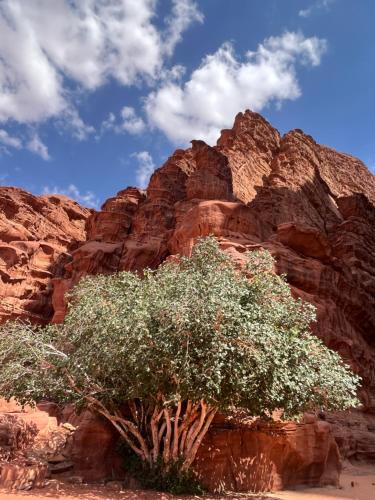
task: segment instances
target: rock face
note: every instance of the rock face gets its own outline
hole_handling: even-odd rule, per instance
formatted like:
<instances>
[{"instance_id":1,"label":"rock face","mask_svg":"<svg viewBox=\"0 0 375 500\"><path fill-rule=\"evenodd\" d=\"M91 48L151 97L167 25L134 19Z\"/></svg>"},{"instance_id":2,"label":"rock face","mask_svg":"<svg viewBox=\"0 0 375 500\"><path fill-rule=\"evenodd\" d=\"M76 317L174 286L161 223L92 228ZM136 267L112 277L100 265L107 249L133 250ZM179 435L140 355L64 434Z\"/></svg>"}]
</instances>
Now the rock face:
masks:
<instances>
[{"instance_id":1,"label":"rock face","mask_svg":"<svg viewBox=\"0 0 375 500\"><path fill-rule=\"evenodd\" d=\"M55 321L61 321L65 313L63 293L87 273L109 273L120 270L140 270L146 266L156 267L168 256L178 253L189 254L196 237L214 234L234 259L241 260L244 251L260 247L268 249L276 259L278 272L285 274L294 294L314 304L317 308L318 320L313 330L331 348L338 350L342 356L363 378L362 400L367 419L359 424L357 416L353 413L350 437L342 450L353 456L367 456L366 445L369 456L374 456L375 400L375 350L374 346L375 316L375 178L360 160L320 145L300 130L293 130L282 137L271 125L258 114L247 111L236 116L233 129L222 131L216 147L211 147L200 141L193 141L190 149L176 151L152 177L145 193L129 187L103 205L102 211L91 216L88 221L87 241L74 252L63 277L56 280L54 292ZM348 431L335 426L339 436L348 435Z\"/></svg>"},{"instance_id":2,"label":"rock face","mask_svg":"<svg viewBox=\"0 0 375 500\"><path fill-rule=\"evenodd\" d=\"M35 443L35 439L38 433L38 427L36 423L19 417L19 412L13 413L6 411L0 413L0 486L9 489L29 489L33 487L40 487L44 485L47 472L47 465L36 457L29 453ZM9 410L12 405L0 401L0 406L1 410Z\"/></svg>"},{"instance_id":3,"label":"rock face","mask_svg":"<svg viewBox=\"0 0 375 500\"><path fill-rule=\"evenodd\" d=\"M147 266L156 267L169 255L190 252L196 237L214 234L233 257L239 259L246 250L260 247L267 248L276 258L278 272L285 273L295 295L316 304L318 316L314 331L328 346L337 350L364 379L363 400L367 411L375 410L375 353L373 336L375 329L375 178L361 161L318 144L300 130L293 130L282 137L261 115L247 111L236 116L233 130L223 130L216 147L211 147L200 141L193 141L190 149L177 151L153 174L146 192L128 188L106 202L101 211L90 216L87 223L87 241L74 251L62 277L54 280L54 321L60 321L65 314L63 293L86 274L107 273L122 270L140 270Z\"/></svg>"},{"instance_id":4,"label":"rock face","mask_svg":"<svg viewBox=\"0 0 375 500\"><path fill-rule=\"evenodd\" d=\"M313 416L306 416L304 422L298 424L277 422L272 424L258 423L243 425L233 425L214 424L199 450L195 463L201 481L209 491L217 493L228 491L275 491L293 487L303 484L313 486L333 485L338 486L341 467L339 452L328 422L317 421Z\"/></svg>"},{"instance_id":5,"label":"rock face","mask_svg":"<svg viewBox=\"0 0 375 500\"><path fill-rule=\"evenodd\" d=\"M34 196L20 189L4 187L0 187L0 320L16 317L23 317L35 322L44 322L49 320L52 314L51 292L52 288L51 278L62 274L70 252L85 239L85 221L91 212L64 196Z\"/></svg>"},{"instance_id":6,"label":"rock face","mask_svg":"<svg viewBox=\"0 0 375 500\"><path fill-rule=\"evenodd\" d=\"M326 420L332 423L344 456L371 458L375 455L375 178L361 161L318 144L300 130L294 130L283 136L258 114L247 111L236 116L233 128L222 132L216 146L212 147L201 141L192 141L192 147L186 150L178 150L153 174L146 192L130 187L106 201L100 212L89 213L62 197L37 198L17 190L3 191L0 208L0 237L4 250L0 251L0 271L2 278L2 315L19 313L39 320L48 319L51 310L49 288L53 282L53 322L62 321L66 312L64 295L83 275L156 267L167 257L178 253L189 254L197 237L214 234L223 248L235 259L241 261L244 251L265 247L275 256L278 273L284 273L295 295L316 305L318 318L313 331L330 347L337 350L363 379L362 399L363 411L344 415L325 415ZM305 469L299 480L309 482L314 475ZM304 443L306 456L311 452L312 440ZM235 453L241 460L246 447L242 445ZM243 437L233 431L231 439L240 441ZM279 484L289 484L282 472ZM3 303L12 305L14 313L4 308ZM52 224L58 216L65 224ZM295 438L302 435L302 428L294 432ZM260 439L261 446L267 447L267 439ZM84 223L88 215L85 234ZM222 464L228 459L220 458ZM212 435L209 439L220 439Z\"/></svg>"}]
</instances>

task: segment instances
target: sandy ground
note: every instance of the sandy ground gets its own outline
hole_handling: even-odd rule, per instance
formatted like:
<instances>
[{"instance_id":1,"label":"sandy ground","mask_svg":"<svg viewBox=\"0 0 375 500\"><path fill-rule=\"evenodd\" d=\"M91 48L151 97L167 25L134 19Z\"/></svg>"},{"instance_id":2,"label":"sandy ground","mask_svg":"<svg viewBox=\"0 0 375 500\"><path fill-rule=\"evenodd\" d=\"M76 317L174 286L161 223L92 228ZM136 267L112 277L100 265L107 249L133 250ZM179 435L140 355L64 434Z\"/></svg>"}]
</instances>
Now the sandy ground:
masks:
<instances>
[{"instance_id":1,"label":"sandy ground","mask_svg":"<svg viewBox=\"0 0 375 500\"><path fill-rule=\"evenodd\" d=\"M356 500L375 500L375 465L352 466L348 465L345 468L341 476L340 481L341 485L339 489L331 487L321 488L302 489L295 491L283 491L270 496L282 500L345 500L349 499Z\"/></svg>"},{"instance_id":2,"label":"sandy ground","mask_svg":"<svg viewBox=\"0 0 375 500\"><path fill-rule=\"evenodd\" d=\"M0 490L0 500L46 500L50 499L73 500L78 498L84 500L179 500L203 499L208 500L228 500L228 498L254 500L348 500L375 500L375 466L364 465L346 467L341 477L341 488L330 487L320 488L302 489L294 491L285 491L274 493L253 495L249 494L228 494L224 496L206 496L202 497L182 496L176 496L148 491L123 490L101 486L85 485L74 485L53 481L45 488L31 491L14 493Z\"/></svg>"},{"instance_id":3,"label":"sandy ground","mask_svg":"<svg viewBox=\"0 0 375 500\"><path fill-rule=\"evenodd\" d=\"M191 500L195 499L200 500L227 500L232 498L242 500L278 500L279 497L267 494L258 495L238 494L229 494L225 496L177 496L149 491L137 491L133 490L115 491L110 491L105 487L94 487L91 485L87 486L83 485L77 486L69 485L60 483L56 489L56 484L37 490L35 489L29 492L7 492L0 489L0 500L46 500L50 499L71 500L81 499L84 500L176 500Z\"/></svg>"}]
</instances>

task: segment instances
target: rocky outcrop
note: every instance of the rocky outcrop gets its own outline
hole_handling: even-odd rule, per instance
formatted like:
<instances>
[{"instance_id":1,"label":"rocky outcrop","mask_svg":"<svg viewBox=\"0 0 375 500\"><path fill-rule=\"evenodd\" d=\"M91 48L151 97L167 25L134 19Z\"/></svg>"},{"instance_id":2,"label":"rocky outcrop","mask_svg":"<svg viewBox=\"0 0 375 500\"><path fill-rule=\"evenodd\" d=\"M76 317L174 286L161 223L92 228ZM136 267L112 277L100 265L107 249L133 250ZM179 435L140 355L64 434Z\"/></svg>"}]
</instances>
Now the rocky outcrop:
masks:
<instances>
[{"instance_id":1,"label":"rocky outcrop","mask_svg":"<svg viewBox=\"0 0 375 500\"><path fill-rule=\"evenodd\" d=\"M0 271L8 282L3 285L3 296L15 312L37 319L48 319L51 309L49 286L53 283L54 322L62 321L66 312L64 294L86 274L109 273L122 270L140 271L147 266L156 267L167 257L178 253L189 254L197 237L214 234L222 247L236 260L241 261L245 251L257 248L266 248L275 256L277 272L285 274L294 294L314 304L317 309L317 321L313 326L314 332L330 347L337 350L363 379L362 399L364 407L360 413L321 416L332 423L344 456L364 458L374 456L375 415L375 178L360 160L320 145L299 129L282 136L258 114L247 111L237 116L232 130L223 130L216 146L212 147L201 141L193 141L190 149L177 151L153 175L146 191L130 188L123 190L104 204L101 211L89 213L62 197L37 198L17 190L6 191L7 199L16 197L20 201L4 203L0 234L5 250L0 255ZM308 458L317 445L322 452L323 440L298 439ZM310 482L314 476L309 469L309 458L298 480ZM230 439L239 440L251 430L232 431ZM318 429L312 425L295 429L293 436L301 436L308 429ZM281 472L275 484L288 484L287 473ZM242 444L235 454L240 461L247 448ZM267 438L259 439L266 450ZM60 217L65 223L52 225ZM319 460L330 453L326 448ZM83 228L87 215L86 235ZM278 470L285 466L279 461ZM221 463L229 463L226 457Z\"/></svg>"},{"instance_id":2,"label":"rocky outcrop","mask_svg":"<svg viewBox=\"0 0 375 500\"><path fill-rule=\"evenodd\" d=\"M34 196L18 188L0 187L0 321L16 317L26 318L34 322L47 322L52 314L51 292L52 288L51 279L64 273L64 266L69 259L70 252L76 248L78 243L85 240L85 221L91 211L81 207L75 202L64 196Z\"/></svg>"},{"instance_id":3,"label":"rocky outcrop","mask_svg":"<svg viewBox=\"0 0 375 500\"><path fill-rule=\"evenodd\" d=\"M217 493L228 491L246 492L251 491L276 491L301 485L317 486L329 485L338 486L341 467L340 455L329 424L318 420L314 416L306 415L304 421L298 424L275 422L269 424L257 422L246 424L221 422L214 424L199 450L195 463L200 479L209 491Z\"/></svg>"},{"instance_id":4,"label":"rocky outcrop","mask_svg":"<svg viewBox=\"0 0 375 500\"><path fill-rule=\"evenodd\" d=\"M88 222L89 232L87 242L74 252L63 277L55 281L54 303L56 321L60 321L65 313L63 292L77 282L84 274L107 273L120 270L141 270L146 266L157 267L167 256L179 253L189 254L196 237L214 234L234 259L241 260L245 251L255 248L266 248L274 255L278 272L285 274L294 294L314 304L317 309L317 321L312 330L330 347L337 350L363 379L362 399L366 414L375 413L375 350L374 346L375 314L375 178L360 160L320 145L300 130L293 130L282 137L271 125L258 114L247 111L236 116L233 130L223 130L216 147L211 147L200 141L192 141L192 147L184 151L178 149L152 177L146 193L131 188L121 192L105 204L100 212L91 216ZM373 435L369 425L369 443Z\"/></svg>"},{"instance_id":5,"label":"rocky outcrop","mask_svg":"<svg viewBox=\"0 0 375 500\"><path fill-rule=\"evenodd\" d=\"M117 451L118 435L112 426L103 418L88 411L84 411L78 416L73 408L68 406L64 410L60 415L60 421L70 423L77 429L74 433L73 438L64 449L64 454L73 464L73 468L72 473L83 478L85 481L94 482L99 480L120 478L124 473L124 465L123 460Z\"/></svg>"},{"instance_id":6,"label":"rocky outcrop","mask_svg":"<svg viewBox=\"0 0 375 500\"><path fill-rule=\"evenodd\" d=\"M178 253L189 253L196 237L214 234L234 258L241 259L241 254L255 246L269 249L276 259L278 272L285 273L294 293L317 305L318 320L313 330L330 346L338 350L365 379L363 397L367 408L371 408L372 392L375 387L375 355L372 338L375 327L375 233L374 229L375 207L375 178L359 160L320 145L300 130L294 130L281 137L277 131L258 114L248 111L236 117L233 129L223 131L216 147L210 147L202 141L193 141L190 149L176 151L152 177L146 192L128 188L106 202L100 212L89 216L87 241L73 252L71 262L65 266L64 277L55 281L54 304L57 321L64 315L63 292L86 274L109 273L120 270L142 270L145 266L156 267L168 256Z\"/></svg>"},{"instance_id":7,"label":"rocky outcrop","mask_svg":"<svg viewBox=\"0 0 375 500\"><path fill-rule=\"evenodd\" d=\"M6 402L0 398L0 486L1 484L1 469L7 461L5 486L11 486L10 481L17 481L16 475L20 476L22 472L22 464L14 460L16 456L10 455L9 450L17 445L17 449L21 448L31 465L44 465L44 479L47 474L52 478L79 477L85 481L97 481L110 478L120 477L123 472L123 461L116 451L116 445L118 437L114 429L104 419L84 410L79 416L70 405L60 409L56 404L47 402L38 404L35 408L26 405L23 409L14 401ZM28 433L20 433L19 429L29 429ZM26 439L31 432L33 439Z\"/></svg>"},{"instance_id":8,"label":"rocky outcrop","mask_svg":"<svg viewBox=\"0 0 375 500\"><path fill-rule=\"evenodd\" d=\"M6 413L0 413L0 486L9 489L18 489L25 490L44 485L44 481L47 473L47 467L45 463L32 456L29 456L28 452L33 446L38 430L35 422L28 422L18 417L18 414Z\"/></svg>"}]
</instances>

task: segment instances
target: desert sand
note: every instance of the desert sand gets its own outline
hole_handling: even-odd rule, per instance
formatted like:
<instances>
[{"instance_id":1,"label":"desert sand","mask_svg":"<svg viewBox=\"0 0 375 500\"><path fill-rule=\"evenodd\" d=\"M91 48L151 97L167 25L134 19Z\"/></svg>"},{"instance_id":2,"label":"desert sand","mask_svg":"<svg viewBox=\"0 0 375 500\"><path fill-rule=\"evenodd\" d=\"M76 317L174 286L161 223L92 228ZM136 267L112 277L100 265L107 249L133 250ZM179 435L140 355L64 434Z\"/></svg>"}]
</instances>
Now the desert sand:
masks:
<instances>
[{"instance_id":1,"label":"desert sand","mask_svg":"<svg viewBox=\"0 0 375 500\"><path fill-rule=\"evenodd\" d=\"M344 469L340 479L340 488L327 487L323 488L312 488L293 491L282 491L270 496L282 500L338 500L342 499L361 500L375 500L375 465L358 465L354 466L347 464Z\"/></svg>"},{"instance_id":2,"label":"desert sand","mask_svg":"<svg viewBox=\"0 0 375 500\"><path fill-rule=\"evenodd\" d=\"M11 492L0 489L0 500L45 500L50 499L73 500L78 498L85 500L176 500L189 500L201 498L205 500L226 500L230 498L253 500L341 500L375 500L375 465L347 465L341 475L340 488L329 487L319 488L305 488L292 491L287 490L275 493L258 494L230 493L218 496L208 495L203 497L183 496L177 496L149 491L123 490L103 486L85 485L75 485L51 480L44 489L37 489L27 492Z\"/></svg>"}]
</instances>

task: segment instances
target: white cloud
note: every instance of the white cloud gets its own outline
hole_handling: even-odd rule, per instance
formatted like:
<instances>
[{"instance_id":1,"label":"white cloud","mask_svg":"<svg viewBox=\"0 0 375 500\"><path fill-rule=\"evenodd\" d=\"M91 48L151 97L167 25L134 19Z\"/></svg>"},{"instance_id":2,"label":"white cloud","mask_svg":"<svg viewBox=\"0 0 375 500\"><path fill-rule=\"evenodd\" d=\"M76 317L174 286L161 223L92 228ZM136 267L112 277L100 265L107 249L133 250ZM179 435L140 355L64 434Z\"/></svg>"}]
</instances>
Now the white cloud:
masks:
<instances>
[{"instance_id":1,"label":"white cloud","mask_svg":"<svg viewBox=\"0 0 375 500\"><path fill-rule=\"evenodd\" d=\"M194 22L198 22L202 23L204 18L203 14L199 10L196 4L190 0L174 0L171 14L167 19L167 30L164 36L164 50L170 56L173 52L175 47L182 37L183 32Z\"/></svg>"},{"instance_id":2,"label":"white cloud","mask_svg":"<svg viewBox=\"0 0 375 500\"><path fill-rule=\"evenodd\" d=\"M21 149L22 147L22 142L18 137L12 136L5 130L1 129L0 129L0 144L6 147L11 147L17 149Z\"/></svg>"},{"instance_id":3,"label":"white cloud","mask_svg":"<svg viewBox=\"0 0 375 500\"><path fill-rule=\"evenodd\" d=\"M121 109L121 116L123 120L121 127L128 132L132 134L138 134L143 132L145 128L145 124L142 118L136 115L134 108L126 106Z\"/></svg>"},{"instance_id":4,"label":"white cloud","mask_svg":"<svg viewBox=\"0 0 375 500\"><path fill-rule=\"evenodd\" d=\"M19 150L24 148L28 150L33 153L38 155L45 160L49 160L50 157L47 146L42 142L38 134L34 131L28 141L24 141L24 139L14 136L10 135L6 130L0 128L0 149L5 153L10 154L8 148L13 148Z\"/></svg>"},{"instance_id":5,"label":"white cloud","mask_svg":"<svg viewBox=\"0 0 375 500\"><path fill-rule=\"evenodd\" d=\"M131 134L136 135L142 133L146 129L146 125L144 121L141 117L137 115L133 107L125 106L121 110L119 119L113 112L109 113L107 119L102 122L101 129L101 134L106 133L104 132L112 131L118 134L127 132ZM99 135L97 138L101 137Z\"/></svg>"},{"instance_id":6,"label":"white cloud","mask_svg":"<svg viewBox=\"0 0 375 500\"><path fill-rule=\"evenodd\" d=\"M268 38L253 52L248 52L242 62L235 53L231 43L226 43L213 54L205 57L200 66L191 75L189 80L182 85L172 80L163 82L159 88L148 96L145 103L145 110L150 124L164 132L172 142L183 145L193 138L203 139L212 144L217 139L220 129L230 126L238 111L248 108L259 111L273 101L280 103L285 99L293 100L298 98L301 94L296 74L297 63L309 66L316 66L320 64L321 58L326 49L326 41L315 37L305 38L302 33L287 32L281 36Z\"/></svg>"},{"instance_id":7,"label":"white cloud","mask_svg":"<svg viewBox=\"0 0 375 500\"><path fill-rule=\"evenodd\" d=\"M88 91L92 91L113 78L123 85L133 85L143 78L152 80L157 78L167 56L171 55L182 34L192 22L202 19L193 0L172 0L172 11L167 19L164 31L158 29L154 22L157 4L155 0L3 0L0 4L0 123L11 119L23 123L36 123L65 113L67 120L72 119L72 127L81 138L89 131L77 115L72 114L73 99L71 89L73 83Z\"/></svg>"},{"instance_id":8,"label":"white cloud","mask_svg":"<svg viewBox=\"0 0 375 500\"><path fill-rule=\"evenodd\" d=\"M16 0L12 2L6 0L0 4L0 30L1 34L0 57L0 121L11 119L21 122L34 122L58 113L64 108L64 98L62 94L61 80L55 69L51 64L39 43L36 32L25 15L24 9L30 2L24 2L23 6Z\"/></svg>"},{"instance_id":9,"label":"white cloud","mask_svg":"<svg viewBox=\"0 0 375 500\"><path fill-rule=\"evenodd\" d=\"M299 16L305 18L309 17L315 12L323 9L324 10L328 10L331 5L336 1L334 0L316 0L316 2L312 4L308 7L299 11Z\"/></svg>"},{"instance_id":10,"label":"white cloud","mask_svg":"<svg viewBox=\"0 0 375 500\"><path fill-rule=\"evenodd\" d=\"M69 197L73 199L79 203L87 207L92 208L98 208L99 204L99 200L95 194L91 191L87 191L83 193L80 192L78 188L74 184L70 184L67 188L62 188L55 186L45 186L43 189L42 194L48 195L53 194L61 194Z\"/></svg>"},{"instance_id":11,"label":"white cloud","mask_svg":"<svg viewBox=\"0 0 375 500\"><path fill-rule=\"evenodd\" d=\"M138 164L136 171L136 179L139 187L143 189L147 187L150 178L152 174L155 169L155 165L151 156L149 152L145 151L134 153L130 156L136 158Z\"/></svg>"},{"instance_id":12,"label":"white cloud","mask_svg":"<svg viewBox=\"0 0 375 500\"><path fill-rule=\"evenodd\" d=\"M101 133L96 137L99 138L104 132L111 131L118 131L118 127L116 115L112 112L110 112L105 120L102 122L101 127Z\"/></svg>"},{"instance_id":13,"label":"white cloud","mask_svg":"<svg viewBox=\"0 0 375 500\"><path fill-rule=\"evenodd\" d=\"M58 128L62 130L68 131L73 137L80 141L86 140L90 135L95 133L95 128L90 125L86 124L79 115L76 109L72 107L68 107L62 114L61 117L57 121Z\"/></svg>"},{"instance_id":14,"label":"white cloud","mask_svg":"<svg viewBox=\"0 0 375 500\"><path fill-rule=\"evenodd\" d=\"M43 143L37 133L33 133L31 139L27 142L26 147L28 150L38 155L43 159L47 161L48 160L50 160L50 157L47 146Z\"/></svg>"},{"instance_id":15,"label":"white cloud","mask_svg":"<svg viewBox=\"0 0 375 500\"><path fill-rule=\"evenodd\" d=\"M10 135L6 130L0 128L0 148L4 153L9 153L9 147L19 150L24 148L28 150L33 153L38 155L45 160L49 160L50 157L47 146L42 142L39 136L36 132L33 132L29 140L26 142L22 139L18 137Z\"/></svg>"}]
</instances>

